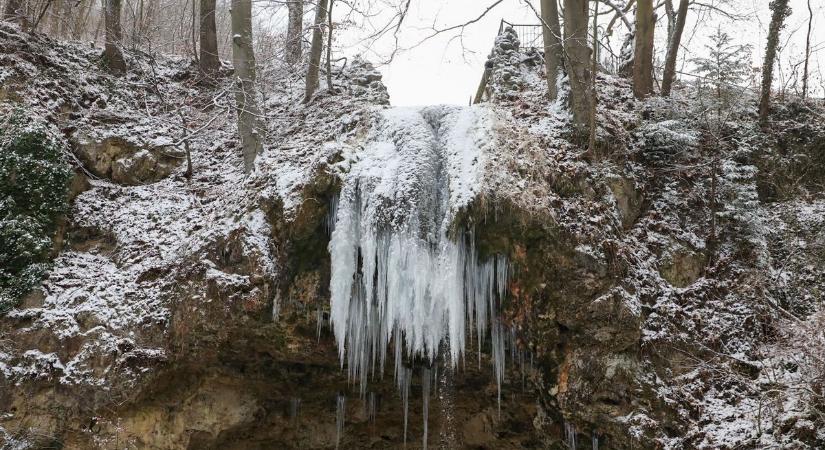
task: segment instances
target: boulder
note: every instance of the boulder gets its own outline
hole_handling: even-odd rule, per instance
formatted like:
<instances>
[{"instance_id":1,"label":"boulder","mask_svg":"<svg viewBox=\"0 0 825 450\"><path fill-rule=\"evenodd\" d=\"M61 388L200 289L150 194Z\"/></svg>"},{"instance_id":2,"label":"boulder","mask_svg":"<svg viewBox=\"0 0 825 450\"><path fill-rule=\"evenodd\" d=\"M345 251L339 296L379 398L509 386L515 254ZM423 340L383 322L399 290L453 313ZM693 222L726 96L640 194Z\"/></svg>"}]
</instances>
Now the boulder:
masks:
<instances>
[{"instance_id":1,"label":"boulder","mask_svg":"<svg viewBox=\"0 0 825 450\"><path fill-rule=\"evenodd\" d=\"M169 145L140 146L124 138L117 136L113 136L102 138L96 138L83 134L78 134L73 140L75 153L89 171L99 177L108 179L116 183L127 185L138 185L156 182L169 176L177 166L183 162L185 155L179 150Z\"/></svg>"}]
</instances>

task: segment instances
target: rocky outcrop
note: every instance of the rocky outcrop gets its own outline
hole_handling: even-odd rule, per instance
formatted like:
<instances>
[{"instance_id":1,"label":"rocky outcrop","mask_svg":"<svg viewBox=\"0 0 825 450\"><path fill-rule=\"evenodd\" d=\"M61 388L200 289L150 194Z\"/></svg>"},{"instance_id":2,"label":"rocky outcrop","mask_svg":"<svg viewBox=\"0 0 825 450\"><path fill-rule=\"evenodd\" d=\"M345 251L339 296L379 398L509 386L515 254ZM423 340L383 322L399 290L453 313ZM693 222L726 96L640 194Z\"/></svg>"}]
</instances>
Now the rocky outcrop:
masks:
<instances>
[{"instance_id":1,"label":"rocky outcrop","mask_svg":"<svg viewBox=\"0 0 825 450\"><path fill-rule=\"evenodd\" d=\"M169 144L156 146L140 146L130 142L125 138L115 136L98 139L83 135L76 135L73 141L75 153L84 164L87 169L95 175L123 185L139 185L158 181L170 175L184 160L185 156L183 152Z\"/></svg>"},{"instance_id":2,"label":"rocky outcrop","mask_svg":"<svg viewBox=\"0 0 825 450\"><path fill-rule=\"evenodd\" d=\"M348 81L343 88L347 89L349 94L361 100L365 100L376 105L389 105L389 95L386 86L381 82L383 75L368 61L357 55L343 70L342 74Z\"/></svg>"}]
</instances>

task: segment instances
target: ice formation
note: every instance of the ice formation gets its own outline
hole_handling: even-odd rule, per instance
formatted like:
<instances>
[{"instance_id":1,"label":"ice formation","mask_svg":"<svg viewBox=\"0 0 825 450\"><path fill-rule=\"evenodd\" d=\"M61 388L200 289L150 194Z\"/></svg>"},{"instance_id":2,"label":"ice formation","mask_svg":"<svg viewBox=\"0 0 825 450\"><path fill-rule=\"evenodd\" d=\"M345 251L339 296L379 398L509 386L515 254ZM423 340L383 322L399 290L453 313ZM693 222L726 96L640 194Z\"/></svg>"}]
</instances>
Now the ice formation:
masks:
<instances>
[{"instance_id":1,"label":"ice formation","mask_svg":"<svg viewBox=\"0 0 825 450\"><path fill-rule=\"evenodd\" d=\"M331 255L331 323L338 345L342 366L346 365L350 379L360 381L363 394L369 376L383 373L389 347L393 348L396 380L404 402L405 442L411 370L402 361L419 359L431 366L442 351L454 368L463 357L468 335L476 337L480 350L490 332L495 374L500 391L504 370L505 346L509 333L498 318L499 305L506 295L509 267L505 256L495 255L482 261L477 253L472 229L460 229L454 223L456 214L468 205L478 194L486 147L491 145L492 120L489 111L481 108L433 107L421 109L390 109L379 114L364 147L345 155L341 164L343 184L340 195L333 204L329 250ZM427 443L427 408L430 383L430 369L423 368L421 373L424 392L424 448Z\"/></svg>"},{"instance_id":2,"label":"ice formation","mask_svg":"<svg viewBox=\"0 0 825 450\"><path fill-rule=\"evenodd\" d=\"M423 438L422 446L423 450L426 450L428 446L428 436L429 414L429 405L431 381L431 375L430 370L425 368L426 369L422 369L422 406L423 428Z\"/></svg>"},{"instance_id":3,"label":"ice formation","mask_svg":"<svg viewBox=\"0 0 825 450\"><path fill-rule=\"evenodd\" d=\"M437 107L421 109L394 109L383 112L367 145L344 162L349 165L337 204L330 246L332 267L331 284L331 321L337 341L342 364L346 363L351 378L360 380L363 388L369 375L384 368L389 344L395 343L396 374L404 356L421 357L434 362L442 343L448 343L450 359L454 366L460 360L466 344L467 324L474 324L480 348L489 327L492 333L496 377L500 380L503 373L503 329L497 318L498 304L505 295L508 271L507 259L501 255L480 262L474 246L472 231L451 230L454 215L469 203L477 191L484 146L489 144L490 118L484 109Z\"/></svg>"},{"instance_id":4,"label":"ice formation","mask_svg":"<svg viewBox=\"0 0 825 450\"><path fill-rule=\"evenodd\" d=\"M576 440L577 436L577 432L574 424L567 422L564 423L565 436L565 440L567 444L569 449L574 450L577 448L577 444Z\"/></svg>"},{"instance_id":5,"label":"ice formation","mask_svg":"<svg viewBox=\"0 0 825 450\"><path fill-rule=\"evenodd\" d=\"M336 402L336 431L335 448L338 450L343 433L346 417L346 398L343 394L338 394Z\"/></svg>"}]
</instances>

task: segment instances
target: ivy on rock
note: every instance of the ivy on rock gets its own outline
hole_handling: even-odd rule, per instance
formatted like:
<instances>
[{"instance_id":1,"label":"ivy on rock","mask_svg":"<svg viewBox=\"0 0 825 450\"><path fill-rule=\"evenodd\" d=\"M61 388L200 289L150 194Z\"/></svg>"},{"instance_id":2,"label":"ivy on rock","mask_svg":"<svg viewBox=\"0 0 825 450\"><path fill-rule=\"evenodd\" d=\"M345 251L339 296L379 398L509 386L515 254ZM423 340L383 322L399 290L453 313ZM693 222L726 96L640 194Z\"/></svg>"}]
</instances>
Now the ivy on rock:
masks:
<instances>
[{"instance_id":1,"label":"ivy on rock","mask_svg":"<svg viewBox=\"0 0 825 450\"><path fill-rule=\"evenodd\" d=\"M16 110L0 123L0 315L18 304L21 298L39 282L48 266L53 237L59 220L68 210L68 187L73 172L66 158L66 143L58 133L31 118L22 110Z\"/></svg>"}]
</instances>

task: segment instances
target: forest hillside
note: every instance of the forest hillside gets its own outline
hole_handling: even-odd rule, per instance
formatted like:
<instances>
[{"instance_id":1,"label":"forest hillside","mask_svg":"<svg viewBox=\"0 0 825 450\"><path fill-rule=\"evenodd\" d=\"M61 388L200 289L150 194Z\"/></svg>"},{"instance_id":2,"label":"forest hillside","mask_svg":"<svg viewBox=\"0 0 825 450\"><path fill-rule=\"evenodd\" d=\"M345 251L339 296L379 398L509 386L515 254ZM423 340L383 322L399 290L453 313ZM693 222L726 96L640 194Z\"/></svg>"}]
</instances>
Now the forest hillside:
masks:
<instances>
[{"instance_id":1,"label":"forest hillside","mask_svg":"<svg viewBox=\"0 0 825 450\"><path fill-rule=\"evenodd\" d=\"M572 62L578 49L568 47L548 81L552 46L527 47L516 29L504 26L491 48L475 104L393 108L380 71L363 57L322 64L321 49L307 60L268 62L259 75L239 33L234 65L219 59L208 71L191 57L54 38L7 16L0 24L0 447L11 449L71 449L478 448L709 449L825 447L825 292L825 108L821 99L768 95L735 79L750 70L718 31L716 56L697 62L703 81L673 79L666 95L650 95L644 75ZM635 65L644 64L643 48L637 47Z\"/></svg>"}]
</instances>

